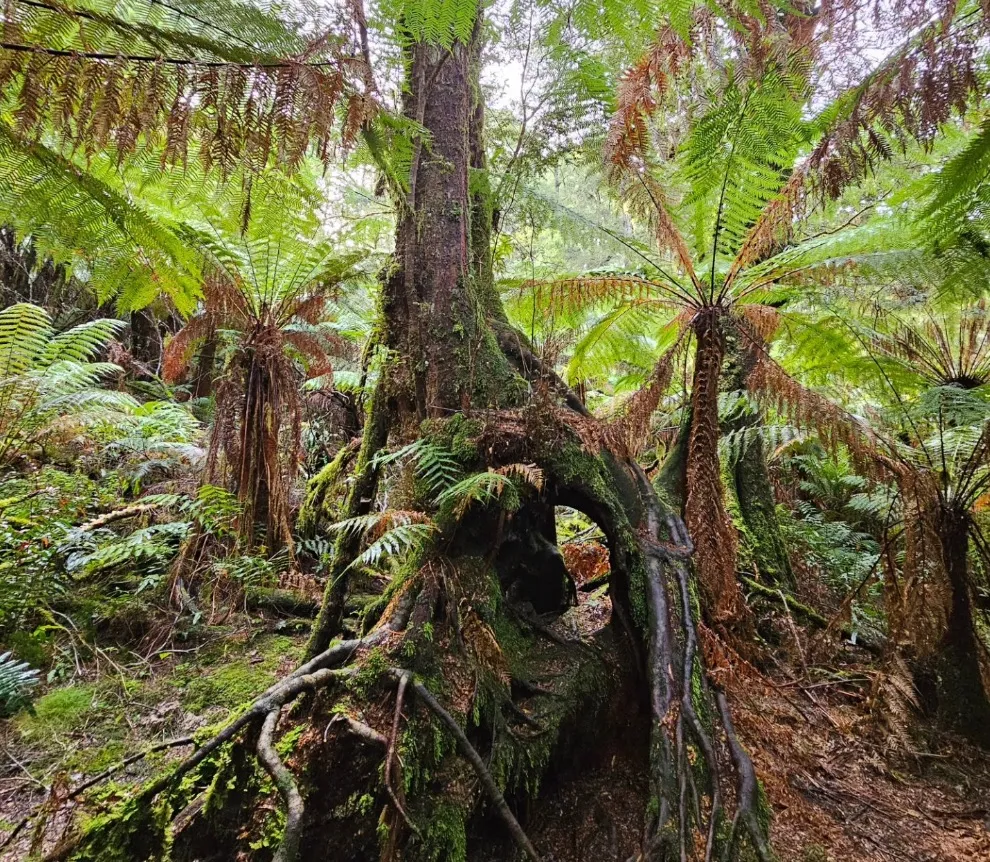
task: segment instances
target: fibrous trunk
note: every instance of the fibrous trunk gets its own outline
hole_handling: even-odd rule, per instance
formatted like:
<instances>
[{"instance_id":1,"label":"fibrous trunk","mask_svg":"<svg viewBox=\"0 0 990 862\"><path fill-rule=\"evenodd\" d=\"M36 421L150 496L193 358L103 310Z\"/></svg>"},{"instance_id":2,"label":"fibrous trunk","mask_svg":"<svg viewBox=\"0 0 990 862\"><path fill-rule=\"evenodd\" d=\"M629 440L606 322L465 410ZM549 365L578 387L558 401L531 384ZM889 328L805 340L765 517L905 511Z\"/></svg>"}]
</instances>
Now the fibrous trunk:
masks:
<instances>
[{"instance_id":1,"label":"fibrous trunk","mask_svg":"<svg viewBox=\"0 0 990 862\"><path fill-rule=\"evenodd\" d=\"M725 507L719 455L719 396L725 347L721 316L718 309L705 309L698 313L693 325L696 344L691 404L691 425L687 452L685 521L695 544L696 562L705 610L714 625L723 630L731 629L745 617L745 605L736 578L736 544L735 533Z\"/></svg>"}]
</instances>

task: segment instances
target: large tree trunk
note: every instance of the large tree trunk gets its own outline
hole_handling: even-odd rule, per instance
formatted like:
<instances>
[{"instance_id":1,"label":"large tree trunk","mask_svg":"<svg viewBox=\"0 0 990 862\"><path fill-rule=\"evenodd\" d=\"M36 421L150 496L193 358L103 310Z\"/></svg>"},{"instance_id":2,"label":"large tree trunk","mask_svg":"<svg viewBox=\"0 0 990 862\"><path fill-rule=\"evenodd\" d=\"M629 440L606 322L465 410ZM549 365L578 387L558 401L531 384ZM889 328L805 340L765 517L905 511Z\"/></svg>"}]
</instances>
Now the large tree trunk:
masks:
<instances>
[{"instance_id":1,"label":"large tree trunk","mask_svg":"<svg viewBox=\"0 0 990 862\"><path fill-rule=\"evenodd\" d=\"M939 528L943 558L951 592L946 632L938 647L935 670L939 713L942 719L977 741L990 745L990 706L981 668L979 636L975 628L968 565L969 534L970 526L968 513L944 509L941 514Z\"/></svg>"}]
</instances>

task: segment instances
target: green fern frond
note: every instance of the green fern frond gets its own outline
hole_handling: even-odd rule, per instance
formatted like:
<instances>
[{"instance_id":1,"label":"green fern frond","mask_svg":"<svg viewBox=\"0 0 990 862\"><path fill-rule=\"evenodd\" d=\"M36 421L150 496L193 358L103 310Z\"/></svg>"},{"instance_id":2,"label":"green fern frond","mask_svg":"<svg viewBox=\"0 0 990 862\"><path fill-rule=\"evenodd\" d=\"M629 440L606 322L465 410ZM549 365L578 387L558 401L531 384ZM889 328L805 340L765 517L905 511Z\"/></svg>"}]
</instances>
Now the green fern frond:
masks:
<instances>
[{"instance_id":1,"label":"green fern frond","mask_svg":"<svg viewBox=\"0 0 990 862\"><path fill-rule=\"evenodd\" d=\"M30 690L39 683L39 671L31 668L26 662L18 662L9 651L0 655L0 718L7 718L28 703L30 699Z\"/></svg>"}]
</instances>

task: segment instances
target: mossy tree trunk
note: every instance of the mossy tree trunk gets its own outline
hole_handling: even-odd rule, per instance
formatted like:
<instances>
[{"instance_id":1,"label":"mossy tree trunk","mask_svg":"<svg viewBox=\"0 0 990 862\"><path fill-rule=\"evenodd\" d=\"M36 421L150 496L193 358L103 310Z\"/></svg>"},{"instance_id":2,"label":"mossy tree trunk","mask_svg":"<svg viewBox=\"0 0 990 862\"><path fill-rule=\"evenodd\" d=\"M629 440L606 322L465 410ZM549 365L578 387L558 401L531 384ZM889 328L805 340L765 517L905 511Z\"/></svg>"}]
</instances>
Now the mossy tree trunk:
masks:
<instances>
[{"instance_id":1,"label":"mossy tree trunk","mask_svg":"<svg viewBox=\"0 0 990 862\"><path fill-rule=\"evenodd\" d=\"M777 514L775 496L768 469L766 448L762 431L763 419L761 411L745 399L746 383L753 362L752 349L745 350L736 337L731 339L726 366L726 390L743 395L723 425L723 430L732 436L728 465L740 517L743 524L746 547L762 581L772 586L793 590L796 584Z\"/></svg>"}]
</instances>

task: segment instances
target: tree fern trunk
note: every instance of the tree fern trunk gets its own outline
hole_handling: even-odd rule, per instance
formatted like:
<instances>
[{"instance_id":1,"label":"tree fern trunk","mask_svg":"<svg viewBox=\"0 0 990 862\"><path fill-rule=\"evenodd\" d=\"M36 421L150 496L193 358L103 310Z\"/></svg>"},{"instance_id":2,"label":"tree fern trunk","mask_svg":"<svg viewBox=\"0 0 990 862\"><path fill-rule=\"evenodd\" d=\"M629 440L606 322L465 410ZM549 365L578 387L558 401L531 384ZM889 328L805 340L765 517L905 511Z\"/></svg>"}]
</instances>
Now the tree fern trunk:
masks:
<instances>
[{"instance_id":1,"label":"tree fern trunk","mask_svg":"<svg viewBox=\"0 0 990 862\"><path fill-rule=\"evenodd\" d=\"M735 573L736 557L735 533L725 507L719 455L719 397L725 348L721 319L718 309L708 309L699 313L694 324L696 344L691 403L691 427L687 452L685 520L696 549L696 562L705 610L714 625L722 629L730 629L745 617L745 606Z\"/></svg>"}]
</instances>

